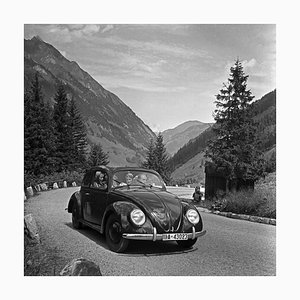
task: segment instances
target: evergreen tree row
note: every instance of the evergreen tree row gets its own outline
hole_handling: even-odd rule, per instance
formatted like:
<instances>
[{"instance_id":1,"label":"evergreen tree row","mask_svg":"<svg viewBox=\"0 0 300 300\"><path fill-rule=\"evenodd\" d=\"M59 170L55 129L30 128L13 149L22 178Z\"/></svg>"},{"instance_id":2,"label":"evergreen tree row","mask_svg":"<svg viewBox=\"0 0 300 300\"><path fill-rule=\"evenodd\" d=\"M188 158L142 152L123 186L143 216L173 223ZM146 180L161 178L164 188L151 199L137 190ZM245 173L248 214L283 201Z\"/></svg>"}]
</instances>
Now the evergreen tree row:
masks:
<instances>
[{"instance_id":1,"label":"evergreen tree row","mask_svg":"<svg viewBox=\"0 0 300 300\"><path fill-rule=\"evenodd\" d=\"M48 175L57 172L80 170L87 167L99 164L109 164L108 155L104 153L100 145L92 145L92 150L89 156L87 154L87 140L86 129L78 109L73 98L69 101L62 82L59 84L54 98L55 102L53 109L49 103L45 103L41 89L38 74L36 74L29 92L25 92L24 107L24 161L25 175ZM93 158L97 156L96 160Z\"/></svg>"}]
</instances>

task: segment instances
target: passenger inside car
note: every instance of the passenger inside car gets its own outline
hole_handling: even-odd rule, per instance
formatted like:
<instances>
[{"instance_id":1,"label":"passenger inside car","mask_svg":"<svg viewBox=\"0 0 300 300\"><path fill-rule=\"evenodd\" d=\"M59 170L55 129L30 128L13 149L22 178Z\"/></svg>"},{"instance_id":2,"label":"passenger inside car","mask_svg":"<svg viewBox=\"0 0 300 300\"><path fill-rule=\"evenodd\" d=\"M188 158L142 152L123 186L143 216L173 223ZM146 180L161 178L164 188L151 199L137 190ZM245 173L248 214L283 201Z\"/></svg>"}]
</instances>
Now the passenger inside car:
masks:
<instances>
[{"instance_id":1,"label":"passenger inside car","mask_svg":"<svg viewBox=\"0 0 300 300\"><path fill-rule=\"evenodd\" d=\"M101 171L97 171L95 174L93 185L93 187L100 189L104 189L103 190L107 188L107 178L106 174L102 173Z\"/></svg>"},{"instance_id":2,"label":"passenger inside car","mask_svg":"<svg viewBox=\"0 0 300 300\"><path fill-rule=\"evenodd\" d=\"M123 182L119 185L121 186L126 185L130 185L132 183L133 179L133 174L129 172L125 175L125 183Z\"/></svg>"}]
</instances>

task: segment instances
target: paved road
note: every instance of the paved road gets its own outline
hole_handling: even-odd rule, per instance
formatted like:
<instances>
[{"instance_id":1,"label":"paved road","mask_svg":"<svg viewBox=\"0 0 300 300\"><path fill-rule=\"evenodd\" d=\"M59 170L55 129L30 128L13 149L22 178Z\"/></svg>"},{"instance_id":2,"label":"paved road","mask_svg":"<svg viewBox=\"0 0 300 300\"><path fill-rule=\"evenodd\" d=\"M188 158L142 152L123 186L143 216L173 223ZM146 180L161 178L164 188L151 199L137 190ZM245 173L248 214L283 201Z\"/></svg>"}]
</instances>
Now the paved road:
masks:
<instances>
[{"instance_id":1,"label":"paved road","mask_svg":"<svg viewBox=\"0 0 300 300\"><path fill-rule=\"evenodd\" d=\"M93 261L100 266L101 271L104 276L155 275L190 276L235 275L276 275L275 257L276 253L276 226L226 218L207 213L202 213L205 228L208 232L204 237L199 238L193 249L186 251L179 251L175 242L162 243L144 242L137 241L132 243L126 254L117 254L108 250L104 237L92 229L74 230L71 224L71 215L64 210L67 205L69 197L77 188L68 188L44 192L36 197L31 198L26 204L26 213L32 213L37 221L43 246L56 255L53 264L57 270L61 270L73 258L83 257Z\"/></svg>"}]
</instances>

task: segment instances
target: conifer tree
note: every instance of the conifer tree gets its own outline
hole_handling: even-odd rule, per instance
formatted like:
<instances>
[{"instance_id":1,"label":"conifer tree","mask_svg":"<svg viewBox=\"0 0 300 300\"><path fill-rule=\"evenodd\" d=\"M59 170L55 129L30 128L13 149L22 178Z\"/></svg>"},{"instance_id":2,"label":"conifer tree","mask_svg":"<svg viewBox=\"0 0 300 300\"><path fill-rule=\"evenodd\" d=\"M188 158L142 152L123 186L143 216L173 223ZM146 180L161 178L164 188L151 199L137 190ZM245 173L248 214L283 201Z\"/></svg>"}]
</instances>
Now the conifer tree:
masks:
<instances>
[{"instance_id":1,"label":"conifer tree","mask_svg":"<svg viewBox=\"0 0 300 300\"><path fill-rule=\"evenodd\" d=\"M35 175L51 173L54 169L53 162L54 143L53 128L48 124L51 122L49 113L44 104L43 97L39 81L38 75L36 72L30 91L25 93L24 106L24 163L25 173Z\"/></svg>"},{"instance_id":2,"label":"conifer tree","mask_svg":"<svg viewBox=\"0 0 300 300\"><path fill-rule=\"evenodd\" d=\"M93 144L91 148L91 151L88 158L88 163L90 167L102 165L106 165L109 163L108 154L104 152L100 144Z\"/></svg>"},{"instance_id":3,"label":"conifer tree","mask_svg":"<svg viewBox=\"0 0 300 300\"><path fill-rule=\"evenodd\" d=\"M57 167L57 171L69 170L75 168L74 163L73 138L68 113L68 101L66 92L61 82L58 86L56 94L54 99L55 101L53 118L55 123L56 141L56 151Z\"/></svg>"},{"instance_id":4,"label":"conifer tree","mask_svg":"<svg viewBox=\"0 0 300 300\"><path fill-rule=\"evenodd\" d=\"M144 167L150 169L154 169L155 165L155 157L154 153L155 147L153 139L151 139L147 150L146 161L141 165Z\"/></svg>"},{"instance_id":5,"label":"conifer tree","mask_svg":"<svg viewBox=\"0 0 300 300\"><path fill-rule=\"evenodd\" d=\"M163 137L161 133L160 132L156 138L155 144L152 140L151 140L148 148L146 160L143 164L143 167L157 171L161 176L163 180L167 183L169 183L170 179L170 174L168 164L169 159L165 146L163 142Z\"/></svg>"},{"instance_id":6,"label":"conifer tree","mask_svg":"<svg viewBox=\"0 0 300 300\"><path fill-rule=\"evenodd\" d=\"M75 102L73 97L70 103L69 112L70 124L73 140L74 163L78 163L82 165L84 165L84 164L86 160L86 152L87 144L86 129L78 109L77 108Z\"/></svg>"},{"instance_id":7,"label":"conifer tree","mask_svg":"<svg viewBox=\"0 0 300 300\"><path fill-rule=\"evenodd\" d=\"M216 97L216 102L215 118L216 124L213 128L217 138L209 143L206 155L219 170L221 170L227 179L239 179L248 180L246 179L256 180L263 172L264 163L261 154L258 150L258 142L255 125L253 118L253 111L251 103L254 97L249 89L247 91L247 85L248 75L245 76L241 62L238 59L230 70L230 76L227 82Z\"/></svg>"}]
</instances>

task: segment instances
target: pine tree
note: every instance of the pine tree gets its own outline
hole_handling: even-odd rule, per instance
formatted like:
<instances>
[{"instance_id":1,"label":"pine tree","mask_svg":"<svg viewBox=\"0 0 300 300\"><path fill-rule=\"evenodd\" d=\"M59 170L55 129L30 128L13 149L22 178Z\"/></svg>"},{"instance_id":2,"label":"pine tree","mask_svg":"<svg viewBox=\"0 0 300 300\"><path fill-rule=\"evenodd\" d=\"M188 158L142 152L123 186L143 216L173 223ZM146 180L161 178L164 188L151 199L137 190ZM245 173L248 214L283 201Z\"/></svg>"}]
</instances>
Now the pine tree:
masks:
<instances>
[{"instance_id":1,"label":"pine tree","mask_svg":"<svg viewBox=\"0 0 300 300\"><path fill-rule=\"evenodd\" d=\"M161 133L159 133L156 139L155 146L153 153L153 157L155 157L154 163L153 165L153 169L158 172L167 184L170 180L170 176L168 168L168 156L165 145L164 145L163 141L163 137Z\"/></svg>"},{"instance_id":2,"label":"pine tree","mask_svg":"<svg viewBox=\"0 0 300 300\"><path fill-rule=\"evenodd\" d=\"M106 165L109 163L108 154L104 152L100 144L93 144L91 148L91 151L88 158L88 163L90 167L102 165Z\"/></svg>"},{"instance_id":3,"label":"pine tree","mask_svg":"<svg viewBox=\"0 0 300 300\"><path fill-rule=\"evenodd\" d=\"M146 161L141 165L144 167L150 169L154 169L155 165L155 157L154 153L155 147L153 139L151 139L147 150Z\"/></svg>"},{"instance_id":4,"label":"pine tree","mask_svg":"<svg viewBox=\"0 0 300 300\"><path fill-rule=\"evenodd\" d=\"M86 152L87 144L86 129L81 117L74 100L73 97L70 103L69 112L70 124L73 140L73 151L74 163L78 163L82 165L84 165L84 164L86 160Z\"/></svg>"},{"instance_id":5,"label":"pine tree","mask_svg":"<svg viewBox=\"0 0 300 300\"><path fill-rule=\"evenodd\" d=\"M75 168L74 162L73 139L72 132L70 124L70 119L68 115L68 101L66 93L64 88L61 82L58 86L56 94L54 99L55 101L53 118L55 123L56 141L56 151L57 167L57 171L69 170Z\"/></svg>"},{"instance_id":6,"label":"pine tree","mask_svg":"<svg viewBox=\"0 0 300 300\"><path fill-rule=\"evenodd\" d=\"M52 173L53 169L53 156L54 148L53 150L54 138L52 128L49 124L51 122L49 112L47 111L48 107L45 107L38 76L36 72L30 91L25 93L24 106L24 163L25 173L35 175Z\"/></svg>"},{"instance_id":7,"label":"pine tree","mask_svg":"<svg viewBox=\"0 0 300 300\"><path fill-rule=\"evenodd\" d=\"M247 84L248 76L244 74L243 68L241 63L238 59L230 70L231 72L227 83L216 97L216 102L215 118L216 124L213 128L217 138L209 143L206 155L219 170L222 170L222 172L227 179L239 179L248 180L246 179L256 180L262 174L264 163L261 154L258 150L257 146L258 142L255 124L253 118L253 111L251 103L254 97L249 89L247 91Z\"/></svg>"}]
</instances>

